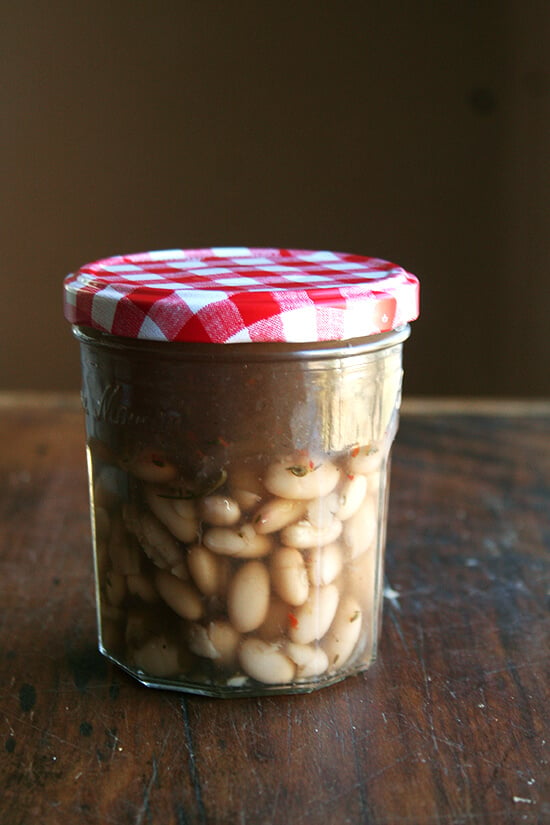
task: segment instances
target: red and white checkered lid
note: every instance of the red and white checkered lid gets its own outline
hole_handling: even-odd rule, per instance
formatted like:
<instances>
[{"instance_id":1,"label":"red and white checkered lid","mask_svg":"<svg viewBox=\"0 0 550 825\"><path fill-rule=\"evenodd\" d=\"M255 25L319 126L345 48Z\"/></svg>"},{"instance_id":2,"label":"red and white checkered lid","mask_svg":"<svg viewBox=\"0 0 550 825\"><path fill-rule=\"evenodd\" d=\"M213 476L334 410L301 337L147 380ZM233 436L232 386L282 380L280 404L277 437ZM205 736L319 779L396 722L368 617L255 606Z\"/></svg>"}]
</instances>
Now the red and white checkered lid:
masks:
<instances>
[{"instance_id":1,"label":"red and white checkered lid","mask_svg":"<svg viewBox=\"0 0 550 825\"><path fill-rule=\"evenodd\" d=\"M64 284L65 317L71 322L118 336L158 341L233 343L252 342L306 342L344 340L372 335L398 328L418 317L419 287L417 278L398 266L383 260L338 252L232 247L190 250L178 249L157 251L114 257L87 264L66 278Z\"/></svg>"}]
</instances>

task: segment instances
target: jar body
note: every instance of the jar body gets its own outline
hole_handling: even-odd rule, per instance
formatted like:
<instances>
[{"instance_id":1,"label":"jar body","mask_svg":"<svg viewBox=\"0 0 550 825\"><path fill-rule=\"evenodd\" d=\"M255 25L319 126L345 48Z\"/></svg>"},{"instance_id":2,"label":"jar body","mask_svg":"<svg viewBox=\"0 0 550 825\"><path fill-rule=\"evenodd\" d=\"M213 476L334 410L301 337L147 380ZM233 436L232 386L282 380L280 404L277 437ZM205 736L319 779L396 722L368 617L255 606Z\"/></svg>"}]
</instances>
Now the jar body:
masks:
<instances>
[{"instance_id":1,"label":"jar body","mask_svg":"<svg viewBox=\"0 0 550 825\"><path fill-rule=\"evenodd\" d=\"M231 345L155 343L117 338L75 327L80 342L86 422L100 651L144 684L213 696L256 695L310 691L366 669L375 658L380 629L390 450L397 426L401 387L401 348L409 327L382 336L350 342L305 345L253 344Z\"/></svg>"}]
</instances>

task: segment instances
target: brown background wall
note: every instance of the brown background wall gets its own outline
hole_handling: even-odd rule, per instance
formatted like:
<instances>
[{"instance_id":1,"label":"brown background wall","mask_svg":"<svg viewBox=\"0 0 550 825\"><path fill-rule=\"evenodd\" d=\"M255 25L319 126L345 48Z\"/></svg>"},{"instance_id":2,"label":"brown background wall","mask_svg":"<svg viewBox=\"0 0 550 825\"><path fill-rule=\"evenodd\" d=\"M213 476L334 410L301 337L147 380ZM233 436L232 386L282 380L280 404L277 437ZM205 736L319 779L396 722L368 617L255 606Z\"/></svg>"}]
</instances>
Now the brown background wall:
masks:
<instances>
[{"instance_id":1,"label":"brown background wall","mask_svg":"<svg viewBox=\"0 0 550 825\"><path fill-rule=\"evenodd\" d=\"M419 394L550 395L548 317L550 308L549 261L550 6L545 0L495 0L372 2L216 2L212 0L118 1L21 0L4 6L0 31L0 88L1 249L0 388L72 389L79 383L77 346L61 316L61 277L94 258L151 248L211 245L273 245L339 249L390 258L421 276L423 290L422 316L406 349L406 392Z\"/></svg>"}]
</instances>

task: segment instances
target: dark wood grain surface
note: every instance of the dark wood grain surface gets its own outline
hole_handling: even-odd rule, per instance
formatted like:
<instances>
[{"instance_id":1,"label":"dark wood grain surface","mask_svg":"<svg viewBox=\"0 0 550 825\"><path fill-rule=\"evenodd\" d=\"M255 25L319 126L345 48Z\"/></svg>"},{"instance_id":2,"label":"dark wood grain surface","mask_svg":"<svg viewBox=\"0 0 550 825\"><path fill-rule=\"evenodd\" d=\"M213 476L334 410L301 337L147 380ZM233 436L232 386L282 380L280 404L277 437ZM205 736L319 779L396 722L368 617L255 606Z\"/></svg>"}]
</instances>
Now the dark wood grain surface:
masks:
<instances>
[{"instance_id":1,"label":"dark wood grain surface","mask_svg":"<svg viewBox=\"0 0 550 825\"><path fill-rule=\"evenodd\" d=\"M210 699L145 689L97 654L82 417L74 398L2 398L0 405L0 714L3 736L0 761L0 825L55 824L264 825L425 824L550 824L550 612L550 411L493 409L481 412L463 403L459 413L424 404L421 412L404 413L394 449L383 640L378 663L366 674L310 695L230 700Z\"/></svg>"}]
</instances>

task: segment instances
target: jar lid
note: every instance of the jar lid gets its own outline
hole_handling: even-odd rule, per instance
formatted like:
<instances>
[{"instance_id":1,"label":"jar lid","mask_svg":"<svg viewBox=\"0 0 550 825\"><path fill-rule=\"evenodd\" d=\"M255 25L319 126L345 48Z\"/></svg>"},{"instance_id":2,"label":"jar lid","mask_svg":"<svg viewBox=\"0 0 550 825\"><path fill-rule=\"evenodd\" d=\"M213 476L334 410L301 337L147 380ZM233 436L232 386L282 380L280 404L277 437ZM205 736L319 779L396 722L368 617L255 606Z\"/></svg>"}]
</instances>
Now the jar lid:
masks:
<instances>
[{"instance_id":1,"label":"jar lid","mask_svg":"<svg viewBox=\"0 0 550 825\"><path fill-rule=\"evenodd\" d=\"M68 321L117 336L158 341L232 343L255 342L306 342L343 340L374 335L401 327L418 316L419 286L417 278L395 264L379 259L338 252L238 247L218 248L190 250L180 249L156 251L113 257L87 264L66 278L64 284L64 311Z\"/></svg>"}]
</instances>

